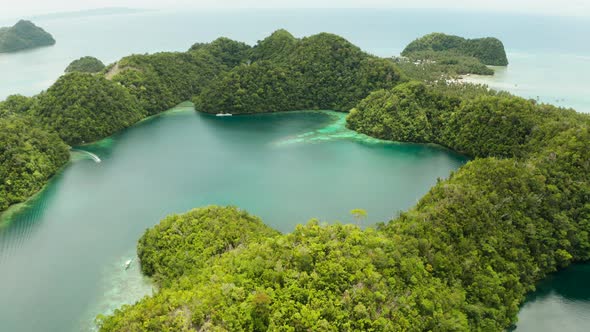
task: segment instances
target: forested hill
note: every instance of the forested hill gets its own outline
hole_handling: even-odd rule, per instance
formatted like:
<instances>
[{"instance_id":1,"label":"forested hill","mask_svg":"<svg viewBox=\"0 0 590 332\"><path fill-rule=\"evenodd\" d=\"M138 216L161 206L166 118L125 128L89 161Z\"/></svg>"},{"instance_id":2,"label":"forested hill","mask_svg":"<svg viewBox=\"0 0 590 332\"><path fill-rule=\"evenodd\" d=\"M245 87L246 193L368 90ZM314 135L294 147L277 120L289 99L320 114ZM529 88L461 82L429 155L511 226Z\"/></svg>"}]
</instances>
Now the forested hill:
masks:
<instances>
[{"instance_id":1,"label":"forested hill","mask_svg":"<svg viewBox=\"0 0 590 332\"><path fill-rule=\"evenodd\" d=\"M252 113L310 109L326 109L347 111L372 90L394 86L401 81L400 72L391 61L371 56L341 37L332 34L324 33L298 39L285 30L279 30L253 47L248 57L248 61L223 74L204 89L194 100L197 109L204 112L215 113L222 111L233 113Z\"/></svg>"},{"instance_id":2,"label":"forested hill","mask_svg":"<svg viewBox=\"0 0 590 332\"><path fill-rule=\"evenodd\" d=\"M47 33L46 31L29 21L21 20L11 27L0 28L0 53L13 52L37 47L54 45L56 41L54 39L51 34Z\"/></svg>"},{"instance_id":3,"label":"forested hill","mask_svg":"<svg viewBox=\"0 0 590 332\"><path fill-rule=\"evenodd\" d=\"M80 72L95 73L102 71L105 67L102 61L94 57L89 56L85 56L71 62L66 68L65 71L67 73L76 71Z\"/></svg>"},{"instance_id":4,"label":"forested hill","mask_svg":"<svg viewBox=\"0 0 590 332\"><path fill-rule=\"evenodd\" d=\"M448 72L453 71L459 75L469 74L490 75L494 75L494 70L488 67L488 65L505 66L509 64L503 44L500 40L491 37L474 39L466 39L458 36L448 35L441 33L432 33L417 39L410 43L403 51L401 55L409 59L413 62L432 63L436 63L446 67Z\"/></svg>"},{"instance_id":5,"label":"forested hill","mask_svg":"<svg viewBox=\"0 0 590 332\"><path fill-rule=\"evenodd\" d=\"M400 53L404 56L412 56L418 54L436 53L441 54L447 53L462 56L473 57L479 60L486 65L507 66L508 62L503 44L499 39L491 37L474 39L466 39L462 37L440 33L431 33L413 41Z\"/></svg>"}]
</instances>

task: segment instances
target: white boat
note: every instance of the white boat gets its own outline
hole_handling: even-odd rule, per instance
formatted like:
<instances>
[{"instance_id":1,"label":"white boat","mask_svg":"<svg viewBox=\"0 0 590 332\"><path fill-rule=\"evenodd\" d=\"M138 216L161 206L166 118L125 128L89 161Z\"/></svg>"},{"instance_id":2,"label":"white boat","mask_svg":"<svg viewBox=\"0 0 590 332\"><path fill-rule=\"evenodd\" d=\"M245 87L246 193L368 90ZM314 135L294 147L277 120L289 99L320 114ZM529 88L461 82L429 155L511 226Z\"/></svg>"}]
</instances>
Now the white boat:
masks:
<instances>
[{"instance_id":1,"label":"white boat","mask_svg":"<svg viewBox=\"0 0 590 332\"><path fill-rule=\"evenodd\" d=\"M126 261L124 267L126 271L130 266L132 262L132 260L130 259Z\"/></svg>"},{"instance_id":2,"label":"white boat","mask_svg":"<svg viewBox=\"0 0 590 332\"><path fill-rule=\"evenodd\" d=\"M232 114L230 113L217 113L216 116L232 116Z\"/></svg>"}]
</instances>

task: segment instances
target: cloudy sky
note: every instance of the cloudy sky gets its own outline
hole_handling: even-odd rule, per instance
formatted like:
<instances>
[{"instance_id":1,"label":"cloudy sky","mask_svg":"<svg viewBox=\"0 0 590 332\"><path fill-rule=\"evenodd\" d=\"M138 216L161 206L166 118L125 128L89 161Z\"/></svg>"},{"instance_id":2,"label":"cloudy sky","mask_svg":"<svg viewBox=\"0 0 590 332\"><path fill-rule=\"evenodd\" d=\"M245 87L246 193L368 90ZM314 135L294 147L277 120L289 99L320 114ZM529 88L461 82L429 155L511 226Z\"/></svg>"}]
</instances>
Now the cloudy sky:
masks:
<instances>
[{"instance_id":1,"label":"cloudy sky","mask_svg":"<svg viewBox=\"0 0 590 332\"><path fill-rule=\"evenodd\" d=\"M2 16L15 15L20 16L65 11L72 11L96 8L113 7L152 8L252 8L331 8L348 7L371 8L454 8L468 10L489 10L505 12L523 12L548 15L569 15L590 17L590 0L0 0L0 8L2 8Z\"/></svg>"}]
</instances>

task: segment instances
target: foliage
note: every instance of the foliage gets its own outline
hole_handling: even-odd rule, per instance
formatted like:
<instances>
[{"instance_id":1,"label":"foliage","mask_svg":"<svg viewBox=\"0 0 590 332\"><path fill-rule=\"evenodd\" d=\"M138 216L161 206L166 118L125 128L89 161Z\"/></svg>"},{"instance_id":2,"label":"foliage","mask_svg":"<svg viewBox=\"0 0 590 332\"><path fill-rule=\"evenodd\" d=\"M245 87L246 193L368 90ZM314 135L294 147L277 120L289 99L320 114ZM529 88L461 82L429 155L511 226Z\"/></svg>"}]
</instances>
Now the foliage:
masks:
<instances>
[{"instance_id":1,"label":"foliage","mask_svg":"<svg viewBox=\"0 0 590 332\"><path fill-rule=\"evenodd\" d=\"M363 209L356 208L356 209L351 210L350 213L354 218L357 224L357 225L361 225L362 220L366 218L367 214L367 211Z\"/></svg>"},{"instance_id":2,"label":"foliage","mask_svg":"<svg viewBox=\"0 0 590 332\"><path fill-rule=\"evenodd\" d=\"M448 180L440 182L420 201L416 207L383 228L391 236L400 236L400 242L409 249L417 251L425 263L432 267L434 275L453 285L460 284L467 294L462 311L468 316L471 331L500 331L514 322L525 293L534 290L535 283L547 274L567 265L573 260L585 259L588 254L573 256L577 252L586 249L590 243L587 234L589 229L588 216L577 219L569 219L570 215L555 204L554 188L546 176L544 166L529 162L520 162L510 159L500 160L488 158L476 160L463 167ZM557 187L564 189L570 185L562 181ZM586 195L587 191L577 193L571 196Z\"/></svg>"},{"instance_id":3,"label":"foliage","mask_svg":"<svg viewBox=\"0 0 590 332\"><path fill-rule=\"evenodd\" d=\"M414 54L418 54L421 52L427 52L428 54L439 53L441 52L447 56L451 54L459 56L473 57L479 60L486 65L506 66L508 62L502 42L495 38L490 38L466 39L458 36L448 35L441 33L431 33L413 41L403 50L402 55L410 57Z\"/></svg>"},{"instance_id":4,"label":"foliage","mask_svg":"<svg viewBox=\"0 0 590 332\"><path fill-rule=\"evenodd\" d=\"M44 46L54 45L55 41L52 36L41 28L26 20L21 20L11 27L0 28L0 53L9 52L13 52L26 49Z\"/></svg>"},{"instance_id":5,"label":"foliage","mask_svg":"<svg viewBox=\"0 0 590 332\"><path fill-rule=\"evenodd\" d=\"M465 298L461 289L447 286L434 276L416 255L407 255L395 240L371 229L364 231L353 225L320 226L316 220L304 225L299 225L292 234L267 236L232 248L215 246L223 249L221 255L197 254L199 261L167 260L161 268L174 271L181 265L186 273L171 279L155 296L145 298L133 306L125 306L110 317L99 317L101 331L308 331L419 331L440 329L447 330L467 329L466 316L457 309ZM195 252L202 244L210 241L207 223L212 219L223 240L226 229L235 226L230 222L216 222L218 214L235 214L232 208L209 208L200 211L192 222L193 232L176 232L174 242L170 237L171 229L180 228L195 216L181 216L179 220L164 219L165 232L150 231L149 236L157 242L167 241L176 253ZM195 264L201 267L197 272L192 268ZM158 246L150 246L154 251Z\"/></svg>"},{"instance_id":6,"label":"foliage","mask_svg":"<svg viewBox=\"0 0 590 332\"><path fill-rule=\"evenodd\" d=\"M437 99L442 97L429 91L423 83L409 82L388 90L379 90L370 94L367 98L361 101L347 116L347 126L352 129L378 138L390 140L418 142L429 142L433 134L433 126L431 122L435 121L438 107Z\"/></svg>"},{"instance_id":7,"label":"foliage","mask_svg":"<svg viewBox=\"0 0 590 332\"><path fill-rule=\"evenodd\" d=\"M123 87L100 76L96 76L86 73L74 72L63 76L45 92L38 96L38 101L31 110L34 117L48 128L56 131L65 142L71 145L94 141L112 134L133 124L144 117L145 113L140 108L135 98Z\"/></svg>"},{"instance_id":8,"label":"foliage","mask_svg":"<svg viewBox=\"0 0 590 332\"><path fill-rule=\"evenodd\" d=\"M263 238L279 234L263 224L261 220L233 207L223 208L212 206L193 210L182 215L173 215L166 218L157 226L146 231L140 240L138 246L138 253L141 263L142 272L149 276L156 276L158 280L169 280L180 277L184 274L196 273L208 259L249 243L258 241Z\"/></svg>"},{"instance_id":9,"label":"foliage","mask_svg":"<svg viewBox=\"0 0 590 332\"><path fill-rule=\"evenodd\" d=\"M439 69L451 75L464 75L468 74L489 75L493 75L494 71L485 65L477 58L470 56L459 55L455 53L447 51L442 51L438 52L432 51L421 51L417 52L409 53L408 57L414 64L419 65L426 63L431 63L436 64Z\"/></svg>"},{"instance_id":10,"label":"foliage","mask_svg":"<svg viewBox=\"0 0 590 332\"><path fill-rule=\"evenodd\" d=\"M347 127L375 137L389 140L437 143L474 157L496 156L500 157L521 156L533 131L543 117L536 111L537 107L534 101L527 100L504 93L499 93L480 87L467 84L441 84L429 88L423 83L411 82L396 87L390 90L381 90L373 93L350 112L347 121Z\"/></svg>"},{"instance_id":11,"label":"foliage","mask_svg":"<svg viewBox=\"0 0 590 332\"><path fill-rule=\"evenodd\" d=\"M464 312L468 315L471 330L501 330L515 321L519 304L523 301L525 293L534 289L534 284L545 275L573 262L590 258L590 216L587 198L590 193L589 172L590 149L588 145L590 117L566 110L509 95L471 88L458 94L456 88L443 85L429 88L419 83L409 83L387 91L378 91L363 101L348 117L349 127L374 136L405 141L436 142L484 159L478 159L461 168L448 180L439 182L413 209L382 228L392 236L400 236L402 245L417 250L436 275L450 284L461 284L466 293ZM489 156L505 157L501 160Z\"/></svg>"},{"instance_id":12,"label":"foliage","mask_svg":"<svg viewBox=\"0 0 590 332\"><path fill-rule=\"evenodd\" d=\"M540 121L536 112L534 102L517 97L495 97L485 96L468 101L464 101L457 110L445 115L446 125L441 138L444 145L451 147L455 150L479 157L492 156L504 157L521 156L521 151L535 127Z\"/></svg>"},{"instance_id":13,"label":"foliage","mask_svg":"<svg viewBox=\"0 0 590 332\"><path fill-rule=\"evenodd\" d=\"M279 29L263 40L259 41L251 50L251 58L253 61L266 60L271 60L277 62L284 62L294 50L298 43L298 41L294 36L284 29Z\"/></svg>"},{"instance_id":14,"label":"foliage","mask_svg":"<svg viewBox=\"0 0 590 332\"><path fill-rule=\"evenodd\" d=\"M190 52L176 53L165 52L148 55L134 55L122 58L110 72L114 72L111 79L127 88L131 94L137 98L142 108L150 114L154 114L168 109L199 94L204 87L212 80L235 63L240 61L242 44L225 39L219 39L209 44L201 44L192 48ZM222 53L227 49L228 54Z\"/></svg>"},{"instance_id":15,"label":"foliage","mask_svg":"<svg viewBox=\"0 0 590 332\"><path fill-rule=\"evenodd\" d=\"M100 60L94 57L89 56L85 56L73 61L69 64L65 70L66 73L77 71L80 72L97 73L103 70L106 66Z\"/></svg>"},{"instance_id":16,"label":"foliage","mask_svg":"<svg viewBox=\"0 0 590 332\"><path fill-rule=\"evenodd\" d=\"M284 111L292 108L298 95L297 87L293 83L293 76L282 67L267 61L260 61L247 66L246 65L237 67L212 83L209 87L205 88L199 97L194 99L196 109L203 112L214 113L225 111L232 113L258 113Z\"/></svg>"},{"instance_id":17,"label":"foliage","mask_svg":"<svg viewBox=\"0 0 590 332\"><path fill-rule=\"evenodd\" d=\"M35 101L35 98L18 95L9 95L4 101L0 102L0 118L5 117L11 115L22 115L26 113L33 105Z\"/></svg>"},{"instance_id":18,"label":"foliage","mask_svg":"<svg viewBox=\"0 0 590 332\"><path fill-rule=\"evenodd\" d=\"M284 30L279 30L260 42L252 50L252 57L255 61L251 64L245 63L222 75L208 86L194 101L198 110L211 113L225 112L234 113L252 113L282 111L302 109L327 109L347 111L374 89L395 86L401 79L398 71L390 61L373 57L365 53L344 39L335 35L324 33L301 39L296 39Z\"/></svg>"},{"instance_id":19,"label":"foliage","mask_svg":"<svg viewBox=\"0 0 590 332\"><path fill-rule=\"evenodd\" d=\"M245 43L232 40L224 37L221 37L209 43L197 43L191 46L189 53L195 52L195 51L208 53L209 54L222 64L228 68L232 68L243 62L248 58L251 47Z\"/></svg>"},{"instance_id":20,"label":"foliage","mask_svg":"<svg viewBox=\"0 0 590 332\"><path fill-rule=\"evenodd\" d=\"M23 201L42 188L45 183L69 158L68 147L61 141L57 135L44 130L31 120L12 114L0 118L0 211L6 209L9 205Z\"/></svg>"}]
</instances>

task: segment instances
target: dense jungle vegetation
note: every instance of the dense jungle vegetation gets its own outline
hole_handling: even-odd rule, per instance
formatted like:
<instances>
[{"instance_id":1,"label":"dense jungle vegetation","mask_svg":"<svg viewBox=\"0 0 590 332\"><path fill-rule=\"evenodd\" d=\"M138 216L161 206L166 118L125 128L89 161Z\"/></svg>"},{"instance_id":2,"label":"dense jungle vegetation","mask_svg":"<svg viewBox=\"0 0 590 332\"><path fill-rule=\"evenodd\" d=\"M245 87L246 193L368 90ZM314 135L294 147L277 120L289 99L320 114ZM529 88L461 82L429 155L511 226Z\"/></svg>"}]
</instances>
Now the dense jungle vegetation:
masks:
<instances>
[{"instance_id":1,"label":"dense jungle vegetation","mask_svg":"<svg viewBox=\"0 0 590 332\"><path fill-rule=\"evenodd\" d=\"M407 46L401 54L404 58L399 59L398 62L411 62L417 65L422 65L427 64L449 74L456 75L476 74L481 75L493 75L495 71L486 65L507 66L508 62L502 42L495 38L466 39L458 36L447 35L440 33L432 33L415 40Z\"/></svg>"},{"instance_id":2,"label":"dense jungle vegetation","mask_svg":"<svg viewBox=\"0 0 590 332\"><path fill-rule=\"evenodd\" d=\"M234 114L268 112L308 109L326 109L347 111L374 89L392 87L401 81L400 72L392 62L369 55L339 36L325 33L299 39L284 30L279 30L253 47L248 61L223 74L204 89L194 101L197 110L210 113L227 112Z\"/></svg>"},{"instance_id":3,"label":"dense jungle vegetation","mask_svg":"<svg viewBox=\"0 0 590 332\"><path fill-rule=\"evenodd\" d=\"M31 99L23 96L12 96L0 104L0 211L4 210L12 204L22 202L39 190L46 182L69 158L68 146L55 134L45 130L37 123L30 118L18 115L27 110L31 103Z\"/></svg>"},{"instance_id":4,"label":"dense jungle vegetation","mask_svg":"<svg viewBox=\"0 0 590 332\"><path fill-rule=\"evenodd\" d=\"M145 111L141 109L131 94L123 87L102 77L86 73L73 72L63 76L45 92L40 94L30 112L39 122L56 131L67 144L74 145L94 141L110 135L121 129L129 126L146 116Z\"/></svg>"},{"instance_id":5,"label":"dense jungle vegetation","mask_svg":"<svg viewBox=\"0 0 590 332\"><path fill-rule=\"evenodd\" d=\"M401 55L410 57L415 54L419 54L422 52L428 52L432 55L438 53L442 53L446 55L451 54L468 57L472 57L479 60L482 64L487 65L504 66L509 65L503 44L500 40L491 37L472 39L466 39L458 36L448 35L441 33L432 33L416 39L412 42L402 51Z\"/></svg>"},{"instance_id":6,"label":"dense jungle vegetation","mask_svg":"<svg viewBox=\"0 0 590 332\"><path fill-rule=\"evenodd\" d=\"M55 41L51 34L48 33L41 28L26 20L20 20L13 26L0 28L0 53L13 52L37 47L54 45Z\"/></svg>"},{"instance_id":7,"label":"dense jungle vegetation","mask_svg":"<svg viewBox=\"0 0 590 332\"><path fill-rule=\"evenodd\" d=\"M67 73L72 72L76 72L97 73L103 70L105 66L102 61L94 57L89 56L85 56L71 62L66 68L65 71Z\"/></svg>"},{"instance_id":8,"label":"dense jungle vegetation","mask_svg":"<svg viewBox=\"0 0 590 332\"><path fill-rule=\"evenodd\" d=\"M228 70L245 59L246 51L251 48L243 43L224 38L220 38L210 43L193 45L188 52L165 52L148 55L134 55L123 58L116 65L109 67L106 75L114 82L120 83L136 98L141 108L151 115L168 109L199 94L214 79L223 72Z\"/></svg>"},{"instance_id":9,"label":"dense jungle vegetation","mask_svg":"<svg viewBox=\"0 0 590 332\"><path fill-rule=\"evenodd\" d=\"M322 225L317 220L298 227L293 233L280 235L271 232L262 239L243 240L236 246L232 229L239 227L244 217L227 217L237 213L235 208L208 207L180 216L169 217L141 238L138 250L142 264L159 267L145 271L162 287L159 292L131 306L125 306L111 317L99 317L102 331L130 330L225 331L501 331L513 324L526 293L532 291L536 282L550 273L573 262L590 259L590 183L589 116L493 91L481 86L432 84L409 82L390 89L373 92L348 115L348 126L378 138L416 142L437 142L477 157L431 189L413 209L374 229L362 230L352 225ZM213 252L203 252L200 248L211 239L206 220L233 219L235 223L222 223L227 230L216 229L217 239Z\"/></svg>"},{"instance_id":10,"label":"dense jungle vegetation","mask_svg":"<svg viewBox=\"0 0 590 332\"><path fill-rule=\"evenodd\" d=\"M152 277L160 289L152 296L97 319L101 331L500 331L514 324L519 306L538 280L557 269L590 258L590 175L589 116L473 85L447 83L445 75L456 72L455 64L427 63L423 66L372 57L338 36L324 34L298 39L281 29L252 47L223 37L207 44L195 44L186 52L128 56L97 74L75 72L64 75L51 88L35 97L12 96L0 104L0 178L0 210L33 194L67 159L67 144L76 144L99 139L192 97L198 111L248 113L317 108L350 111L346 123L351 129L382 139L408 142L437 143L466 154L475 159L434 186L414 208L385 223L364 230L354 225L324 225L315 219L287 234L280 234L239 208L211 206L168 217L144 234L137 245L143 273ZM442 43L445 52L470 45L469 55L486 63L500 59L494 41L472 42L452 38ZM426 50L419 43L410 50L439 52L438 46Z\"/></svg>"}]
</instances>

